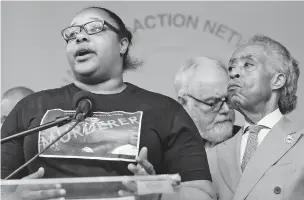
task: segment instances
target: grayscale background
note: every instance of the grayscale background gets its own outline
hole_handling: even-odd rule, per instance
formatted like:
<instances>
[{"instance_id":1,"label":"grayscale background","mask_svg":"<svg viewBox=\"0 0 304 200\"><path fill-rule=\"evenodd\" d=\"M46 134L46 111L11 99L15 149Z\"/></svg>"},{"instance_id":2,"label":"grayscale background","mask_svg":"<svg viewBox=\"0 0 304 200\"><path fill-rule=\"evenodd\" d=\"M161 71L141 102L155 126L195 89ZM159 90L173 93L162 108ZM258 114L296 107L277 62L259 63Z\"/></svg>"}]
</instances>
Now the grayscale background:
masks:
<instances>
[{"instance_id":1,"label":"grayscale background","mask_svg":"<svg viewBox=\"0 0 304 200\"><path fill-rule=\"evenodd\" d=\"M118 14L130 29L134 31L134 40L130 54L144 61L143 67L139 70L125 73L125 80L131 82L149 90L167 95L175 98L173 82L176 71L187 58L203 55L218 59L227 65L230 56L237 44L255 33L261 33L271 37L285 45L299 62L301 72L298 91L299 100L297 109L289 115L291 119L299 124L303 122L304 104L304 73L303 69L304 59L303 53L304 42L303 38L304 34L304 2L129 2L125 1L87 2L58 1L48 2L43 1L23 2L5 2L1 1L1 93L14 86L26 86L36 91L63 86L72 81L67 60L65 56L65 42L61 36L60 31L68 25L75 14L83 8L90 6L100 6L108 8ZM238 113L236 124L243 124L243 119Z\"/></svg>"}]
</instances>

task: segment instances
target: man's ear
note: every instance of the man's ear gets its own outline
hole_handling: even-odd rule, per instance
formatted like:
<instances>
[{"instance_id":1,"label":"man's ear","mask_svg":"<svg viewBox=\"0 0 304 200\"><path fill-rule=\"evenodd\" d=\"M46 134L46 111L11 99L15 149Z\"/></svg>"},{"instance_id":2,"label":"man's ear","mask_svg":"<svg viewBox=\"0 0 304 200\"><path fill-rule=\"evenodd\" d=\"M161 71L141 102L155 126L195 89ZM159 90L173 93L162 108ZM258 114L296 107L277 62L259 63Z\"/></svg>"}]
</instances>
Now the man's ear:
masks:
<instances>
[{"instance_id":1,"label":"man's ear","mask_svg":"<svg viewBox=\"0 0 304 200\"><path fill-rule=\"evenodd\" d=\"M277 90L281 88L285 85L286 81L286 76L282 73L277 73L272 77L271 82L271 86L272 90Z\"/></svg>"},{"instance_id":2,"label":"man's ear","mask_svg":"<svg viewBox=\"0 0 304 200\"><path fill-rule=\"evenodd\" d=\"M125 37L121 39L120 44L120 53L121 55L125 54L129 46L129 42L127 38Z\"/></svg>"}]
</instances>

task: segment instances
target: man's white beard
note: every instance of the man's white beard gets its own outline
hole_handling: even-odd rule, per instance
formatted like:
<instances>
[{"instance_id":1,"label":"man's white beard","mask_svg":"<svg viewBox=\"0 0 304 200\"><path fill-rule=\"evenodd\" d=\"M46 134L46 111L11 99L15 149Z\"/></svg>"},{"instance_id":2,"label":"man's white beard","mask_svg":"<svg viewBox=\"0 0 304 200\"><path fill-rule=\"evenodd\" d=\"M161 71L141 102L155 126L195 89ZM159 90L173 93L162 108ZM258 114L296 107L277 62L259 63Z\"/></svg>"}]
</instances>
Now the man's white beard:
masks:
<instances>
[{"instance_id":1,"label":"man's white beard","mask_svg":"<svg viewBox=\"0 0 304 200\"><path fill-rule=\"evenodd\" d=\"M220 143L228 139L232 136L233 124L230 122L228 121L226 122L215 124L215 126L211 128L207 127L204 127L204 129L198 128L200 132L201 136L209 142L214 143Z\"/></svg>"}]
</instances>

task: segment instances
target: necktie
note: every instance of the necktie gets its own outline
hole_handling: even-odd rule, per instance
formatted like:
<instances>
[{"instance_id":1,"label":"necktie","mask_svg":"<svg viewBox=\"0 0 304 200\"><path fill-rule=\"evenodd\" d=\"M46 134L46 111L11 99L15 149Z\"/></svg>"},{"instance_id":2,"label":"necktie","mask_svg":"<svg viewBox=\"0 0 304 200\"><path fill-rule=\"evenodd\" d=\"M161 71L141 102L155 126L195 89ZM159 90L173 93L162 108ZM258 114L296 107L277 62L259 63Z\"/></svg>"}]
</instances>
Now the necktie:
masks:
<instances>
[{"instance_id":1,"label":"necktie","mask_svg":"<svg viewBox=\"0 0 304 200\"><path fill-rule=\"evenodd\" d=\"M250 159L256 150L258 145L258 134L261 129L267 128L267 127L260 125L255 125L247 127L249 134L245 150L241 166L242 171L244 171L245 168Z\"/></svg>"}]
</instances>

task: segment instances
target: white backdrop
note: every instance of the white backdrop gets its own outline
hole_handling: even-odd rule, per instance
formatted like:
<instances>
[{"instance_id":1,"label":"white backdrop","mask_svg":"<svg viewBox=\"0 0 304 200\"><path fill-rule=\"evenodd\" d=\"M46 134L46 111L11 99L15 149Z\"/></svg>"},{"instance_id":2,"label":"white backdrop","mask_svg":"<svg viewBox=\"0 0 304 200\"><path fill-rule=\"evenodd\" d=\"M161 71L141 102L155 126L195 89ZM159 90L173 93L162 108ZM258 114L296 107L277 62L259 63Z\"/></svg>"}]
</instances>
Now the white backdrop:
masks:
<instances>
[{"instance_id":1,"label":"white backdrop","mask_svg":"<svg viewBox=\"0 0 304 200\"><path fill-rule=\"evenodd\" d=\"M64 27L68 26L73 16L81 9L90 6L103 6L115 12L121 17L128 27L135 31L133 46L130 51L132 55L144 61L144 66L136 71L126 73L125 80L131 82L149 90L155 91L175 98L173 82L176 71L187 58L202 55L214 57L227 64L230 56L237 43L256 33L262 33L279 41L289 49L294 57L299 60L301 73L298 91L299 100L297 109L288 116L299 124L304 122L302 115L304 111L303 67L304 62L303 51L304 43L303 39L304 33L303 18L304 2L125 2L57 2L1 2L1 71L1 92L18 85L26 86L36 91L50 88L59 87L66 84L71 80L68 63L64 54L65 42L61 37L60 32ZM242 118L238 113L237 118L237 124L242 124Z\"/></svg>"}]
</instances>

